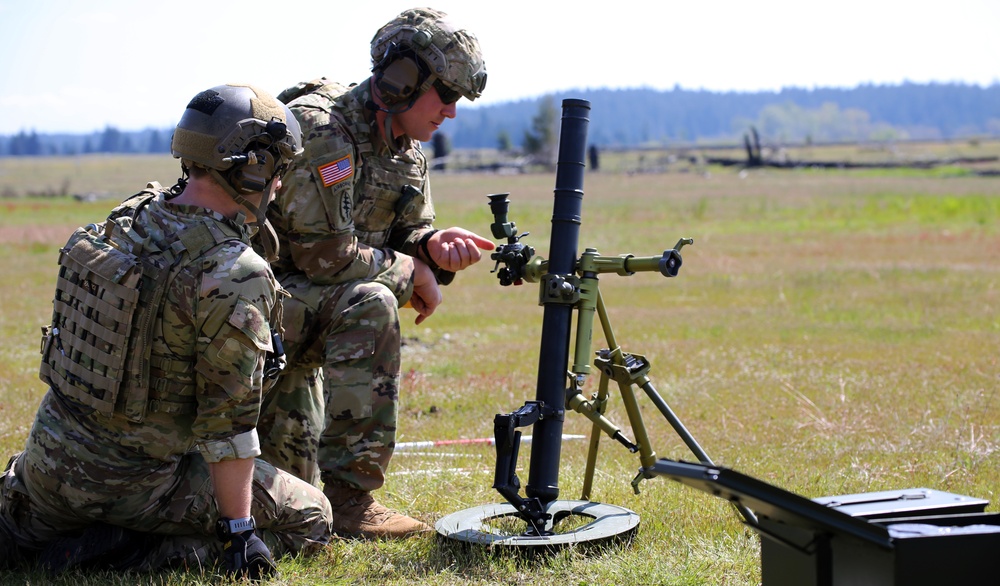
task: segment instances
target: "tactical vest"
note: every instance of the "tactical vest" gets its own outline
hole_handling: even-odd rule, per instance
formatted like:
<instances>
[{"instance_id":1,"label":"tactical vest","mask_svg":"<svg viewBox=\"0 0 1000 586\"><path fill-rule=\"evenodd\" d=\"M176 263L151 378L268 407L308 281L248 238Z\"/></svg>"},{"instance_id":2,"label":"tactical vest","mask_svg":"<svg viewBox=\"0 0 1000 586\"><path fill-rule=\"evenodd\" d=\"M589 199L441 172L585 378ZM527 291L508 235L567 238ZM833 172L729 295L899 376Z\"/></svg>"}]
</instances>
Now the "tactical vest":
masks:
<instances>
[{"instance_id":1,"label":"tactical vest","mask_svg":"<svg viewBox=\"0 0 1000 586\"><path fill-rule=\"evenodd\" d=\"M354 90L322 78L296 85L279 94L279 99L287 103L304 96L313 98L298 102L326 111L349 132L355 153L354 191L352 220L358 240L374 248L392 247L398 249L401 243L389 242L392 230L399 219L424 210L428 225L433 219L433 209L428 203L422 191L427 185L427 165L425 155L413 143L398 156L374 156L374 145L381 140L372 125L368 109Z\"/></svg>"},{"instance_id":2,"label":"tactical vest","mask_svg":"<svg viewBox=\"0 0 1000 586\"><path fill-rule=\"evenodd\" d=\"M189 262L221 243L240 239L211 223L201 224L177 234L178 239L167 249L159 249L135 222L139 212L163 190L158 184L150 183L145 190L129 198L113 210L103 225L91 224L76 230L61 250L52 322L42 328L40 378L58 393L94 409L105 416L120 414L133 421L142 421L147 412L190 413L196 410L193 362L152 354L154 327L169 281Z\"/></svg>"}]
</instances>

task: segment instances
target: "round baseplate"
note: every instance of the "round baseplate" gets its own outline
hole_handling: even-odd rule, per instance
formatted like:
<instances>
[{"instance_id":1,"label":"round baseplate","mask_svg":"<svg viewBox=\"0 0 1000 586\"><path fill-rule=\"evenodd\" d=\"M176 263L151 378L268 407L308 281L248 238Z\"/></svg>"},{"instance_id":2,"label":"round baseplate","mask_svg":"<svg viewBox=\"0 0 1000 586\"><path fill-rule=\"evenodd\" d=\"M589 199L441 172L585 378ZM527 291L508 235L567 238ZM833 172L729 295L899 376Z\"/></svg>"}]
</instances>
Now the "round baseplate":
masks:
<instances>
[{"instance_id":1,"label":"round baseplate","mask_svg":"<svg viewBox=\"0 0 1000 586\"><path fill-rule=\"evenodd\" d=\"M633 535L639 524L639 516L632 511L617 506L581 500L564 500L550 502L546 511L553 516L552 534L541 536L527 534L528 523L518 515L514 506L508 503L498 503L468 509L445 516L436 523L436 530L441 537L470 544L497 547L511 547L531 549L557 548L577 544L593 545L616 540L627 540Z\"/></svg>"}]
</instances>

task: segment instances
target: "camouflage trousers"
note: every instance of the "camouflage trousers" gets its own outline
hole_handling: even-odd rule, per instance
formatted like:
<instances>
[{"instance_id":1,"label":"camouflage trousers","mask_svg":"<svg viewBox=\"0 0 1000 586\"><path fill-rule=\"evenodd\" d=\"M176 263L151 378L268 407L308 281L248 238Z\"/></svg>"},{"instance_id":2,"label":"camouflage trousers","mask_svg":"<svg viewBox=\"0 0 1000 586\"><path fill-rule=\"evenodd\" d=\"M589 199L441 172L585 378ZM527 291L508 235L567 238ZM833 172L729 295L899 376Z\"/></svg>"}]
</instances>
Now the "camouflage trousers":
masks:
<instances>
[{"instance_id":1,"label":"camouflage trousers","mask_svg":"<svg viewBox=\"0 0 1000 586\"><path fill-rule=\"evenodd\" d=\"M222 544L215 535L214 524L219 515L208 465L198 452L184 455L170 484L128 494L123 491L97 493L91 488L63 484L58 467L67 463L56 455L39 462L30 440L26 450L14 456L0 479L0 545L7 542L0 552L0 567L18 561L9 557L34 555L48 543L74 534L87 526L100 522L156 535L150 541L151 548L135 569L144 570L171 567L206 570L215 567L222 551ZM251 512L257 523L257 533L276 558L288 554L310 554L318 552L330 539L329 527L332 517L329 501L318 489L257 458L253 479Z\"/></svg>"},{"instance_id":2,"label":"camouflage trousers","mask_svg":"<svg viewBox=\"0 0 1000 586\"><path fill-rule=\"evenodd\" d=\"M284 302L285 345L289 364L265 399L259 429L263 459L318 486L320 479L327 489L343 486L372 491L382 486L395 443L400 367L400 329L396 299L386 286L376 283L359 281L329 286L318 286L301 277L283 280L282 285L293 296Z\"/></svg>"}]
</instances>

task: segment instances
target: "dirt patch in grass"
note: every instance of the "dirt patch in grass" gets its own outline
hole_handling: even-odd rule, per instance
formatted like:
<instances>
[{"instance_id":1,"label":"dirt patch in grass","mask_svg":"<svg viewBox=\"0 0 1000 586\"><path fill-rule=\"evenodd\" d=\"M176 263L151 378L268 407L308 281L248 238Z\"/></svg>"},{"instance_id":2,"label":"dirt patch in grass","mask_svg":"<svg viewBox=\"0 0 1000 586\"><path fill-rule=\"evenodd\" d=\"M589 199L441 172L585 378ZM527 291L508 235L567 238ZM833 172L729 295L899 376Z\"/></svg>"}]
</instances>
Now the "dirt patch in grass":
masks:
<instances>
[{"instance_id":1,"label":"dirt patch in grass","mask_svg":"<svg viewBox=\"0 0 1000 586\"><path fill-rule=\"evenodd\" d=\"M72 225L35 225L33 226L8 226L0 227L0 244L62 244L78 226Z\"/></svg>"}]
</instances>

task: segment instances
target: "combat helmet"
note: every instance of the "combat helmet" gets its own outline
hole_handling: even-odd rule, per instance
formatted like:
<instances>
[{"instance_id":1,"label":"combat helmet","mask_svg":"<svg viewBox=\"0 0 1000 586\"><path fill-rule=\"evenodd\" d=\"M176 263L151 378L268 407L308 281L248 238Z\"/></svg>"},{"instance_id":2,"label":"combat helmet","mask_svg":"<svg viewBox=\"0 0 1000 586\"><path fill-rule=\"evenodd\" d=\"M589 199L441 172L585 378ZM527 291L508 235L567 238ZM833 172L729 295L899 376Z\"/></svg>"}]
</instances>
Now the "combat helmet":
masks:
<instances>
[{"instance_id":1,"label":"combat helmet","mask_svg":"<svg viewBox=\"0 0 1000 586\"><path fill-rule=\"evenodd\" d=\"M287 107L268 93L251 85L227 84L202 91L189 102L174 132L171 143L171 154L189 168L193 165L207 169L233 195L246 195L265 190L272 180L282 172L296 155L302 152L300 127Z\"/></svg>"},{"instance_id":2,"label":"combat helmet","mask_svg":"<svg viewBox=\"0 0 1000 586\"><path fill-rule=\"evenodd\" d=\"M379 29L371 41L372 70L383 101L391 107L398 104L412 103L432 86L436 87L446 103L453 103L463 96L471 101L481 96L487 80L486 68L477 38L468 31L452 24L445 13L431 8L413 8L405 11Z\"/></svg>"},{"instance_id":3,"label":"combat helmet","mask_svg":"<svg viewBox=\"0 0 1000 586\"><path fill-rule=\"evenodd\" d=\"M303 152L300 126L288 108L267 92L251 85L227 84L201 91L190 101L174 131L171 142L171 154L180 159L185 176L192 166L205 168L236 202L254 211L258 224L273 232L266 219L265 211L276 186L276 181L296 156ZM250 202L245 196L266 191L259 204ZM182 179L178 185L182 188L187 179ZM270 245L265 238L265 249Z\"/></svg>"}]
</instances>

